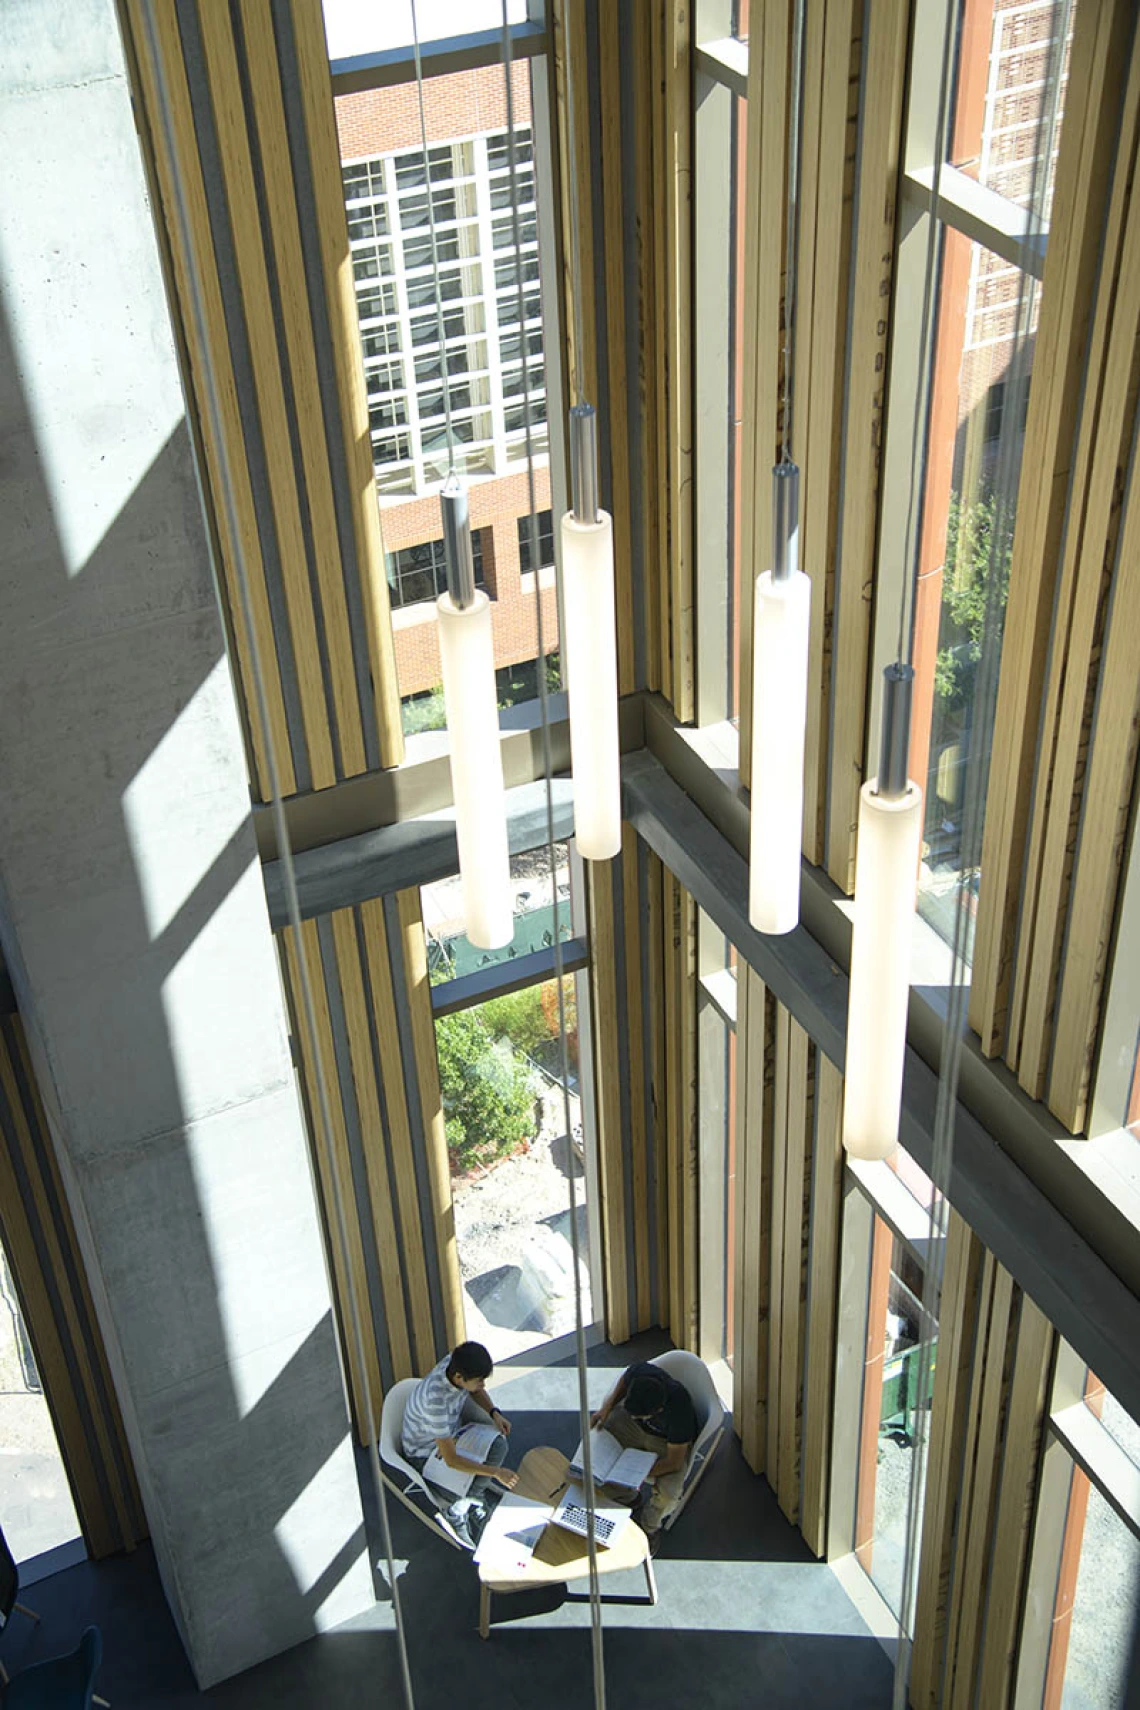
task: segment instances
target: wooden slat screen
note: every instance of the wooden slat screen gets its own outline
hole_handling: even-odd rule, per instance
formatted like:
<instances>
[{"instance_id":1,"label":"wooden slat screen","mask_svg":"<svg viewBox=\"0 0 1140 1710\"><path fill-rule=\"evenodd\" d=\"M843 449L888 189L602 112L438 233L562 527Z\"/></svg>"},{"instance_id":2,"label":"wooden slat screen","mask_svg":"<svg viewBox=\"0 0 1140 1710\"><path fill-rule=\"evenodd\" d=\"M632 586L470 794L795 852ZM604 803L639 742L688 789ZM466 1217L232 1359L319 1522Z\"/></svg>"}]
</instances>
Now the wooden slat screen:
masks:
<instances>
[{"instance_id":1,"label":"wooden slat screen","mask_svg":"<svg viewBox=\"0 0 1140 1710\"><path fill-rule=\"evenodd\" d=\"M601 500L614 516L619 689L624 694L638 688L661 689L683 720L691 717L694 703L692 491L692 345L689 317L691 250L691 30L688 7L676 0L658 0L631 8L578 6L555 0L551 7L554 95L560 157L560 219L565 256L578 244L581 296L578 304L569 262L564 269L563 312L569 397L598 407ZM576 173L567 170L572 145L577 144Z\"/></svg>"},{"instance_id":2,"label":"wooden slat screen","mask_svg":"<svg viewBox=\"0 0 1140 1710\"><path fill-rule=\"evenodd\" d=\"M1131 7L1111 3L1076 16L1019 495L984 837L971 1017L987 1054L1003 1054L1025 1090L1076 1132L1085 1122L1105 975L1117 909L1121 861L1136 784L1136 734L1140 694L1135 662L1140 641L1140 577L1135 573L1140 512L1131 478L1140 385L1140 201L1133 178L1140 140L1140 50Z\"/></svg>"},{"instance_id":3,"label":"wooden slat screen","mask_svg":"<svg viewBox=\"0 0 1140 1710\"><path fill-rule=\"evenodd\" d=\"M1006 1710L1013 1698L1013 1668L1029 1550L1031 1519L1055 1347L1055 1332L1001 1266L982 1247L956 1213L951 1213L932 1405L911 1687L914 1710L951 1710L980 1703Z\"/></svg>"},{"instance_id":4,"label":"wooden slat screen","mask_svg":"<svg viewBox=\"0 0 1140 1710\"><path fill-rule=\"evenodd\" d=\"M96 1558L133 1546L147 1536L147 1525L99 1328L20 1018L14 1014L0 1016L0 1237L15 1284L87 1549Z\"/></svg>"},{"instance_id":5,"label":"wooden slat screen","mask_svg":"<svg viewBox=\"0 0 1140 1710\"><path fill-rule=\"evenodd\" d=\"M608 1339L621 1343L636 1331L661 1324L679 1347L696 1348L698 1329L695 905L691 897L628 826L620 859L590 868L591 985L598 1139L599 1219L604 1271L603 1321Z\"/></svg>"},{"instance_id":6,"label":"wooden slat screen","mask_svg":"<svg viewBox=\"0 0 1140 1710\"><path fill-rule=\"evenodd\" d=\"M463 1336L463 1314L424 936L418 891L407 891L302 923L301 936L314 998L317 1044L329 1091L333 1157L331 1167L320 1134L316 1069L304 1022L297 938L292 927L282 932L284 972L330 1258L353 1416L361 1441L366 1441L366 1388L377 1418L384 1391L395 1380L424 1372ZM349 1288L354 1291L364 1330L365 1369L360 1371L349 1326ZM347 1255L341 1250L334 1204L334 1176L345 1207Z\"/></svg>"},{"instance_id":7,"label":"wooden slat screen","mask_svg":"<svg viewBox=\"0 0 1140 1710\"><path fill-rule=\"evenodd\" d=\"M219 583L250 740L252 784L261 800L269 794L266 743L271 738L284 794L320 788L403 759L399 701L326 48L320 9L306 0L241 0L237 6L124 0L124 18L136 82L144 153L154 174L169 253L173 309L184 341L188 390L203 455L203 483L219 543ZM270 730L261 731L250 658L255 645L265 679ZM207 364L215 376L219 397L218 434L204 400ZM237 573L239 554L249 580L253 635L247 632ZM192 313L191 271L185 237L192 246L205 324ZM234 527L222 499L222 467L233 485ZM172 146L160 111L160 81L168 96ZM175 180L183 187L187 232L179 216Z\"/></svg>"},{"instance_id":8,"label":"wooden slat screen","mask_svg":"<svg viewBox=\"0 0 1140 1710\"><path fill-rule=\"evenodd\" d=\"M809 696L806 743L803 848L848 893L853 887L858 792L864 779L864 754L888 335L907 40L906 8L899 3L861 9L847 0L828 0L808 10L804 49L804 96L795 341L795 401L791 453L801 468L801 563L813 584ZM753 582L771 563L771 468L781 455L783 439L785 213L793 8L788 0L768 0L751 14L744 278L742 538L740 605L740 682L751 684ZM749 777L751 761L750 692L741 691L740 772ZM876 95L859 114L860 81Z\"/></svg>"},{"instance_id":9,"label":"wooden slat screen","mask_svg":"<svg viewBox=\"0 0 1140 1710\"><path fill-rule=\"evenodd\" d=\"M822 1554L826 1536L841 1205L842 1155L839 1134L842 1078L747 964L738 972L735 1251L734 1421L748 1465L765 1475L788 1518L799 1525L812 1548Z\"/></svg>"}]
</instances>

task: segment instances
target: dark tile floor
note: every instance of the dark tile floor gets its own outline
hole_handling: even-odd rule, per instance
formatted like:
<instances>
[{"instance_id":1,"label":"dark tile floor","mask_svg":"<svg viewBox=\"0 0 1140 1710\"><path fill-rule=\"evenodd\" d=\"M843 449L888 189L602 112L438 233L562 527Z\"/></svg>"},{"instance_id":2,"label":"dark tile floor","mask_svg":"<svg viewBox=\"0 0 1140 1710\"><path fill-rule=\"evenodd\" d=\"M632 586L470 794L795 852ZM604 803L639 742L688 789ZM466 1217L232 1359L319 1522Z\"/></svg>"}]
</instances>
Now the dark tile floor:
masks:
<instances>
[{"instance_id":1,"label":"dark tile floor","mask_svg":"<svg viewBox=\"0 0 1140 1710\"><path fill-rule=\"evenodd\" d=\"M603 1580L605 1666L609 1701L623 1710L662 1710L675 1705L704 1710L756 1705L768 1710L886 1710L891 1700L892 1666L828 1568L812 1558L798 1533L786 1522L765 1483L751 1474L729 1433L691 1504L655 1563L661 1601L649 1607L640 1571ZM38 1629L15 1617L0 1650L9 1668L71 1646L89 1621L102 1627L105 1653L97 1688L116 1710L180 1709L203 1702L232 1710L289 1710L303 1705L404 1707L388 1570L376 1546L378 1604L364 1615L199 1696L164 1601L149 1548L99 1564L85 1563L36 1584L31 1602L43 1617ZM442 1545L394 1500L389 1505L396 1570L417 1710L455 1710L455 1705L510 1710L583 1710L592 1703L590 1612L585 1585L495 1601L491 1640L477 1638L478 1585L468 1558ZM512 1461L541 1441L572 1451L577 1439L577 1382L572 1363L527 1372L501 1388L502 1403L513 1422ZM628 1359L659 1351L665 1341L652 1335L617 1350L601 1344L590 1352L590 1398L596 1402ZM370 1534L381 1537L362 1457Z\"/></svg>"}]
</instances>

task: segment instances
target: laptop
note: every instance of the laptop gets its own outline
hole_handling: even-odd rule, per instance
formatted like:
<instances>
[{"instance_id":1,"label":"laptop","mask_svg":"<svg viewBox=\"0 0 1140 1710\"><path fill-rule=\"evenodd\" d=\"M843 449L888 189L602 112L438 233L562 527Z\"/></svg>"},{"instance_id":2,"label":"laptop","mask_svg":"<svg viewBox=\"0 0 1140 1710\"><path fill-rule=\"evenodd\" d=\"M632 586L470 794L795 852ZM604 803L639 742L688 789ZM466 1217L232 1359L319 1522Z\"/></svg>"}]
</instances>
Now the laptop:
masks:
<instances>
[{"instance_id":1,"label":"laptop","mask_svg":"<svg viewBox=\"0 0 1140 1710\"><path fill-rule=\"evenodd\" d=\"M579 1485L569 1484L551 1518L553 1523L584 1538L588 1537L588 1517L585 1492ZM619 1505L597 1504L595 1510L595 1543L600 1546L611 1546L632 1519L631 1509Z\"/></svg>"}]
</instances>

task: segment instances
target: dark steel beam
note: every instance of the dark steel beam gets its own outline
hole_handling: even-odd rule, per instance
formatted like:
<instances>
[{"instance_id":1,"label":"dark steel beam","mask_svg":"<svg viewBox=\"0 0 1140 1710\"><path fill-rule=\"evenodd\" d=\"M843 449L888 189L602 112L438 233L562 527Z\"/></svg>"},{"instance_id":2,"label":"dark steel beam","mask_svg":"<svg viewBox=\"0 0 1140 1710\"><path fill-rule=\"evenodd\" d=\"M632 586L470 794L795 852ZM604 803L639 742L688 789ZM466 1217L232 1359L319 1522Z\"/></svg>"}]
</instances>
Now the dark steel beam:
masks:
<instances>
[{"instance_id":1,"label":"dark steel beam","mask_svg":"<svg viewBox=\"0 0 1140 1710\"><path fill-rule=\"evenodd\" d=\"M439 1017L555 977L557 973L554 947L547 948L493 964L434 986L431 991L433 1014ZM570 974L588 967L589 950L583 940L573 938L562 941L562 973Z\"/></svg>"},{"instance_id":2,"label":"dark steel beam","mask_svg":"<svg viewBox=\"0 0 1140 1710\"><path fill-rule=\"evenodd\" d=\"M949 1194L951 1204L1134 1417L1140 1417L1140 1298L973 1113L957 1101ZM754 931L748 921L748 874L746 861L648 751L623 760L624 815L828 1057L841 1069L844 1063L848 980L842 969L803 925L787 935L769 938ZM900 1138L924 1170L931 1166L938 1093L938 1073L909 1045L906 1053Z\"/></svg>"}]
</instances>

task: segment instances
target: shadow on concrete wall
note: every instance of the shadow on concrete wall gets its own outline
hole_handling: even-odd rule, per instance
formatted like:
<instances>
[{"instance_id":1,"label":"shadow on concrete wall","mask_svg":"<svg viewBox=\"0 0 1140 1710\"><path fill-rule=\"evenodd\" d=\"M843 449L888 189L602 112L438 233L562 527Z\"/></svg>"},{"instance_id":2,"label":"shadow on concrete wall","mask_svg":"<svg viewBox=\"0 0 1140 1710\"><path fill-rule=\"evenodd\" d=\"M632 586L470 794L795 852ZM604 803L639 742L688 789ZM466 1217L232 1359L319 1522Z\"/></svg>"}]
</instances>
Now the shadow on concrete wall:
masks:
<instances>
[{"instance_id":1,"label":"shadow on concrete wall","mask_svg":"<svg viewBox=\"0 0 1140 1710\"><path fill-rule=\"evenodd\" d=\"M238 1393L210 1237L212 1219L240 1217L252 1255L291 1234L264 1223L265 1202L205 1204L193 1149L210 1147L203 1110L187 1108L187 1043L171 1040L167 985L243 882L260 884L251 825L243 816L160 930L152 932L146 890L154 875L140 873L123 797L222 661L222 641L185 421L179 423L81 570L70 574L6 317L0 324L0 509L6 517L0 652L5 690L0 735L0 938L30 1041L169 1593L174 1607L188 1586L194 1602L213 1570L222 1576L210 1614L216 1630L190 1628L182 1637L213 1679L226 1672L225 1655L265 1656L317 1629L316 1612L366 1547L360 1528L326 1561L316 1554L322 1531L313 1525L314 1561L290 1562L274 1526L303 1496L347 1435L347 1412L327 1400L340 1381L334 1330L327 1309L248 1406ZM216 989L219 1026L235 995ZM98 480L96 452L74 480ZM253 1101L262 1089L246 1085L235 1096ZM266 1324L266 1353L279 1334Z\"/></svg>"}]
</instances>

